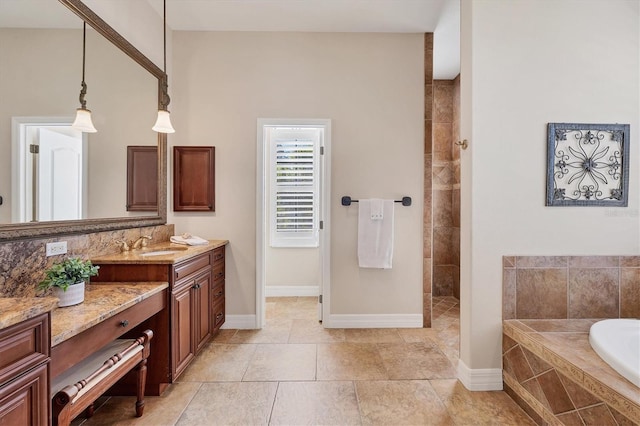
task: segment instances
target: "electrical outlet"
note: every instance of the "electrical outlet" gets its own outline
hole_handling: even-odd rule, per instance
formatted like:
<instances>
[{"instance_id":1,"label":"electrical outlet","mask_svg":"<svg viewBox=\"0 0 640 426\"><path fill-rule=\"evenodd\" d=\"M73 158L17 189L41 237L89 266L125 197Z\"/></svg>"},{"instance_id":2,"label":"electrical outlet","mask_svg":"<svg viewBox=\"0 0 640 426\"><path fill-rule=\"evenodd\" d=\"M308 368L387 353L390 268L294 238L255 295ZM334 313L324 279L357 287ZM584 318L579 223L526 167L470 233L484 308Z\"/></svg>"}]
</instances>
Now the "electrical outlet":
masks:
<instances>
[{"instance_id":1,"label":"electrical outlet","mask_svg":"<svg viewBox=\"0 0 640 426\"><path fill-rule=\"evenodd\" d=\"M48 243L46 245L46 255L47 257L51 256L60 255L67 253L67 241L60 241L62 242Z\"/></svg>"}]
</instances>

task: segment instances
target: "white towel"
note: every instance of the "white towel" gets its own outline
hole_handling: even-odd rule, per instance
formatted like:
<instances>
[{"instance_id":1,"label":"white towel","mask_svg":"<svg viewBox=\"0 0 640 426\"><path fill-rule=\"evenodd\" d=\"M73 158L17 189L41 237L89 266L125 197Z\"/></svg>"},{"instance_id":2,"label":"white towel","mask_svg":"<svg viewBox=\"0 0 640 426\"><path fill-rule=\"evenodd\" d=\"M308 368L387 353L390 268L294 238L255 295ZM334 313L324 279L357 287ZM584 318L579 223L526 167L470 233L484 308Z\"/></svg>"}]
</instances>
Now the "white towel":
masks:
<instances>
[{"instance_id":1,"label":"white towel","mask_svg":"<svg viewBox=\"0 0 640 426\"><path fill-rule=\"evenodd\" d=\"M370 202L371 216L370 216L372 220L382 220L384 217L384 200L378 199L371 199Z\"/></svg>"},{"instance_id":2,"label":"white towel","mask_svg":"<svg viewBox=\"0 0 640 426\"><path fill-rule=\"evenodd\" d=\"M394 200L382 200L383 208L383 219L372 219L372 200L359 200L358 229L358 254L359 266L362 268L373 268L392 269L394 229Z\"/></svg>"},{"instance_id":3,"label":"white towel","mask_svg":"<svg viewBox=\"0 0 640 426\"><path fill-rule=\"evenodd\" d=\"M190 236L186 238L183 236L171 236L170 239L171 242L174 243L193 246L202 245L208 245L209 242L206 240L196 236Z\"/></svg>"}]
</instances>

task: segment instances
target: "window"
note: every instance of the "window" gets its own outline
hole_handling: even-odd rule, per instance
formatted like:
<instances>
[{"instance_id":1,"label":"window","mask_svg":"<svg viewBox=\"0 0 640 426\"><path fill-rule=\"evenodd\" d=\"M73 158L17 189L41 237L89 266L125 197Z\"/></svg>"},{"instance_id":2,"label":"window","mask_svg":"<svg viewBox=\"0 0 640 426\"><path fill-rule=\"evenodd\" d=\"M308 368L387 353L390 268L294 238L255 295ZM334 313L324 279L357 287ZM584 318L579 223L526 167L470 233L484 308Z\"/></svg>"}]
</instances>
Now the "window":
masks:
<instances>
[{"instance_id":1,"label":"window","mask_svg":"<svg viewBox=\"0 0 640 426\"><path fill-rule=\"evenodd\" d=\"M270 246L275 247L318 247L318 196L319 182L318 175L320 146L324 129L318 128L271 127L266 133L269 141L270 157L269 167L270 171Z\"/></svg>"}]
</instances>

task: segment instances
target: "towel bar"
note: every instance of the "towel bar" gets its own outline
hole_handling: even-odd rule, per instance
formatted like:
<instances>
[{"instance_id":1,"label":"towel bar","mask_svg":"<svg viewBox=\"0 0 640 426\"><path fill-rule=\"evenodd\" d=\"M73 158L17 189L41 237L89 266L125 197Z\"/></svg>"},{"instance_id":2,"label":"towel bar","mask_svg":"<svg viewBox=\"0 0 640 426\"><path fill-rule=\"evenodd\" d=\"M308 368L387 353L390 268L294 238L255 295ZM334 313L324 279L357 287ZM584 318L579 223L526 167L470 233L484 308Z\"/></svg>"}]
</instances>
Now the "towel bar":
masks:
<instances>
[{"instance_id":1,"label":"towel bar","mask_svg":"<svg viewBox=\"0 0 640 426\"><path fill-rule=\"evenodd\" d=\"M349 206L354 202L359 202L359 200L355 200L353 199L349 196L343 196L341 200L341 204L344 206ZM394 200L395 203L400 203L404 206L411 206L412 202L412 201L411 197L405 196L400 200Z\"/></svg>"}]
</instances>

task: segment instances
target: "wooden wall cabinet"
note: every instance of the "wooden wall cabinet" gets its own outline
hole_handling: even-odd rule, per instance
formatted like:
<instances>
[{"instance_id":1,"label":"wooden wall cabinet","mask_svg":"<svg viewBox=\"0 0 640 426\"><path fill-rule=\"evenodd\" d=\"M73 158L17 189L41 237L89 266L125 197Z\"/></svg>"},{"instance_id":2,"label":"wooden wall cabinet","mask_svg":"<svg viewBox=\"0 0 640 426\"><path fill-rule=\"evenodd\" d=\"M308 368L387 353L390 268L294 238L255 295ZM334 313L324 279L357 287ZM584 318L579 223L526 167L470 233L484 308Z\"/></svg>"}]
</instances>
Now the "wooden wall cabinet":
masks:
<instances>
[{"instance_id":1,"label":"wooden wall cabinet","mask_svg":"<svg viewBox=\"0 0 640 426\"><path fill-rule=\"evenodd\" d=\"M174 160L173 183L174 211L215 211L215 148L199 146L174 146Z\"/></svg>"},{"instance_id":2,"label":"wooden wall cabinet","mask_svg":"<svg viewBox=\"0 0 640 426\"><path fill-rule=\"evenodd\" d=\"M223 246L174 265L162 264L102 264L99 276L91 279L109 282L138 281L169 281L169 298L166 309L133 330L132 335L143 329L149 328L154 331L153 346L148 362L147 385L147 395L157 395L162 393L167 384L175 381L224 322L224 274L225 248Z\"/></svg>"},{"instance_id":3,"label":"wooden wall cabinet","mask_svg":"<svg viewBox=\"0 0 640 426\"><path fill-rule=\"evenodd\" d=\"M50 353L50 314L46 313L32 319L19 323L0 331L0 425L49 425L49 382L48 384Z\"/></svg>"},{"instance_id":4,"label":"wooden wall cabinet","mask_svg":"<svg viewBox=\"0 0 640 426\"><path fill-rule=\"evenodd\" d=\"M157 179L158 163L157 146L127 146L127 211L157 211Z\"/></svg>"}]
</instances>

